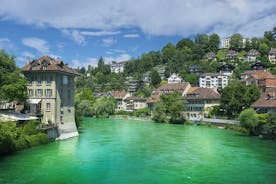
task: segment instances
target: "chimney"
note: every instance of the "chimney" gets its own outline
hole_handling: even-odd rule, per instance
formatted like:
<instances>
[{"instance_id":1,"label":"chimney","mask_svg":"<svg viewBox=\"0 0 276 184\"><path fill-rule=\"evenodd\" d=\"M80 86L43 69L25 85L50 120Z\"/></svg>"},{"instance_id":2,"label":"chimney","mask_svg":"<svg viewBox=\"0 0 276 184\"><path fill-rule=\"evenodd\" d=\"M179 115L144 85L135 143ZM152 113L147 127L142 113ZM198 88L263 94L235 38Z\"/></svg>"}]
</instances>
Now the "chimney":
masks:
<instances>
[{"instance_id":1,"label":"chimney","mask_svg":"<svg viewBox=\"0 0 276 184\"><path fill-rule=\"evenodd\" d=\"M30 64L30 57L28 56L26 56L26 65Z\"/></svg>"}]
</instances>

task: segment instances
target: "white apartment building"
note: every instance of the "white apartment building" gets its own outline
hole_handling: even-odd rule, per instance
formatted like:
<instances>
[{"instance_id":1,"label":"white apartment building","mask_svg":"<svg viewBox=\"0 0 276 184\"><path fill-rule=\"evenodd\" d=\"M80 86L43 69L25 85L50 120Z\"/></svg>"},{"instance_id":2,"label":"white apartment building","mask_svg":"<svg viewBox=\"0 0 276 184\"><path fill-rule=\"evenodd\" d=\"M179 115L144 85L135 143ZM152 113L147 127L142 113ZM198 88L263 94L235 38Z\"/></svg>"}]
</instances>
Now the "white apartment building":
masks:
<instances>
[{"instance_id":1,"label":"white apartment building","mask_svg":"<svg viewBox=\"0 0 276 184\"><path fill-rule=\"evenodd\" d=\"M225 38L221 40L221 48L230 48L230 42L231 38L229 37L227 38Z\"/></svg>"},{"instance_id":2,"label":"white apartment building","mask_svg":"<svg viewBox=\"0 0 276 184\"><path fill-rule=\"evenodd\" d=\"M199 85L200 87L213 88L220 89L226 87L228 85L230 77L227 75L226 75L219 73L206 73L202 75L201 75L199 79Z\"/></svg>"},{"instance_id":3,"label":"white apartment building","mask_svg":"<svg viewBox=\"0 0 276 184\"><path fill-rule=\"evenodd\" d=\"M116 61L112 61L111 65L110 63L111 72L116 73L120 73L124 71L124 62L119 62L117 63Z\"/></svg>"}]
</instances>

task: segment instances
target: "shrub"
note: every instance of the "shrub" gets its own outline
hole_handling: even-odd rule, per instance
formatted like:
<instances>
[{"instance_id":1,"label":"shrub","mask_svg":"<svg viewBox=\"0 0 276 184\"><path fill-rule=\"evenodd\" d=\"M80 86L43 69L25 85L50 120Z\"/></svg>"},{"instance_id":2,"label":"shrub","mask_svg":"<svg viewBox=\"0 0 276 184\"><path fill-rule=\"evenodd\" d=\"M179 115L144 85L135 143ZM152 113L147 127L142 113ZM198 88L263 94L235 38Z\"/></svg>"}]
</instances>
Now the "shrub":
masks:
<instances>
[{"instance_id":1,"label":"shrub","mask_svg":"<svg viewBox=\"0 0 276 184\"><path fill-rule=\"evenodd\" d=\"M25 135L32 135L37 133L38 131L36 128L38 124L38 122L36 121L30 121L26 123L23 127L22 133Z\"/></svg>"},{"instance_id":2,"label":"shrub","mask_svg":"<svg viewBox=\"0 0 276 184\"><path fill-rule=\"evenodd\" d=\"M15 147L16 151L22 150L28 148L29 146L28 147L28 143L25 138L25 137L22 136L18 138L15 142Z\"/></svg>"},{"instance_id":3,"label":"shrub","mask_svg":"<svg viewBox=\"0 0 276 184\"><path fill-rule=\"evenodd\" d=\"M258 122L258 118L255 111L253 110L255 109L250 108L248 109L246 109L241 112L239 118L242 128L243 127L249 130L250 132L250 134L254 134L254 135L256 134L255 131L256 126L257 128Z\"/></svg>"},{"instance_id":4,"label":"shrub","mask_svg":"<svg viewBox=\"0 0 276 184\"><path fill-rule=\"evenodd\" d=\"M143 109L139 109L134 112L134 116L139 117L143 117L151 115L150 114L150 110L147 108L141 108Z\"/></svg>"}]
</instances>

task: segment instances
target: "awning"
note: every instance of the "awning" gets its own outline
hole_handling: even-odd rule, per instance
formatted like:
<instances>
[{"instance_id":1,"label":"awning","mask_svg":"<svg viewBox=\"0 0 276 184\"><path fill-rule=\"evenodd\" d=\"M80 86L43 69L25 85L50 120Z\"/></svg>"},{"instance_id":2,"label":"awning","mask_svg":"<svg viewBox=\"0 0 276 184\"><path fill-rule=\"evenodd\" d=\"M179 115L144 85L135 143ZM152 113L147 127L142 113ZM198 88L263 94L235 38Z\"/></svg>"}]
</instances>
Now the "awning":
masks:
<instances>
[{"instance_id":1,"label":"awning","mask_svg":"<svg viewBox=\"0 0 276 184\"><path fill-rule=\"evenodd\" d=\"M37 104L41 102L41 99L28 99L28 103L31 104Z\"/></svg>"}]
</instances>

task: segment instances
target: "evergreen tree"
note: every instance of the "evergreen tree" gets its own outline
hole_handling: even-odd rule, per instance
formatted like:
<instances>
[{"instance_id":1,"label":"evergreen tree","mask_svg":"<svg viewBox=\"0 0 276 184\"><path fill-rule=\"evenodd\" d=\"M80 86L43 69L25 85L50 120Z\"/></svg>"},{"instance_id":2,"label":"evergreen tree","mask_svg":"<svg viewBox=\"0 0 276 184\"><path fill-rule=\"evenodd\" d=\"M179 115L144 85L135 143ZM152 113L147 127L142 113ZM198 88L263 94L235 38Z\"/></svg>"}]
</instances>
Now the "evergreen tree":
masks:
<instances>
[{"instance_id":1,"label":"evergreen tree","mask_svg":"<svg viewBox=\"0 0 276 184\"><path fill-rule=\"evenodd\" d=\"M156 87L160 84L161 80L159 73L155 70L152 70L150 77L151 77L151 82L152 86Z\"/></svg>"}]
</instances>

